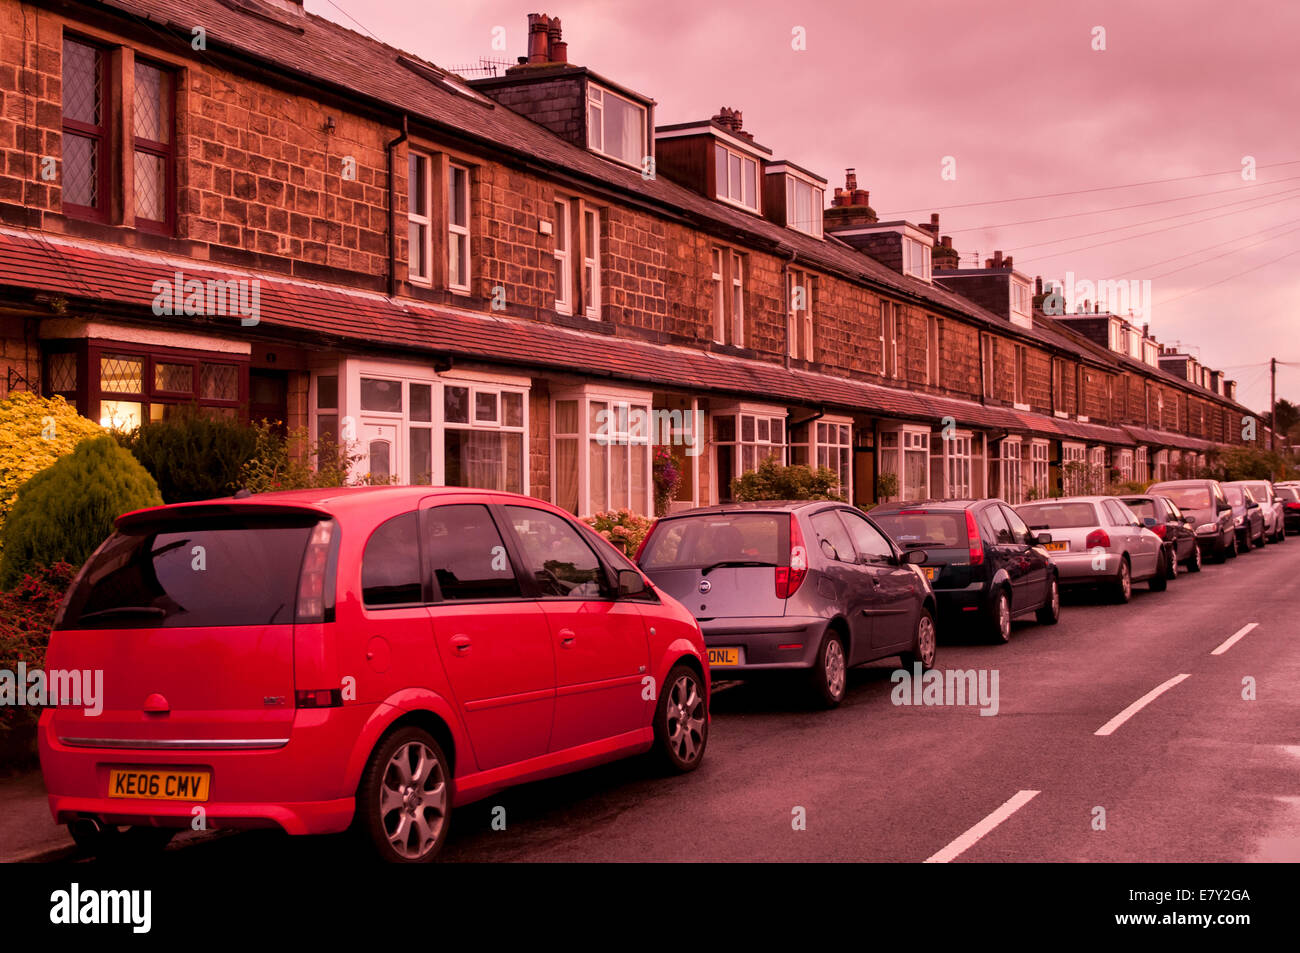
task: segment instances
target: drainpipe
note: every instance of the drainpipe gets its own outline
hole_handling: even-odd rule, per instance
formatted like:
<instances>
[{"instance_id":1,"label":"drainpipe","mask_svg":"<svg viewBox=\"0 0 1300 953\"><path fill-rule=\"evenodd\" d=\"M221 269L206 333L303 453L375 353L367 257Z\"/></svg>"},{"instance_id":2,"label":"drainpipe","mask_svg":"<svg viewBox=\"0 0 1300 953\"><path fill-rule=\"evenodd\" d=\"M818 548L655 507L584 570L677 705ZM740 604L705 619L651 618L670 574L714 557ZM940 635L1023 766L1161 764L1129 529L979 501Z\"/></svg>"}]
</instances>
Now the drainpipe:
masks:
<instances>
[{"instance_id":1,"label":"drainpipe","mask_svg":"<svg viewBox=\"0 0 1300 953\"><path fill-rule=\"evenodd\" d=\"M791 342L790 335L791 313L793 303L790 282L790 268L795 262L797 258L797 249L791 249L787 259L782 264L782 278L787 300L787 308L785 326L784 368L790 369L790 349Z\"/></svg>"},{"instance_id":2,"label":"drainpipe","mask_svg":"<svg viewBox=\"0 0 1300 953\"><path fill-rule=\"evenodd\" d=\"M388 294L390 298L396 297L397 291L396 264L396 226L394 148L407 141L409 132L408 115L402 114L401 134L387 144L386 153L387 163L388 217Z\"/></svg>"},{"instance_id":3,"label":"drainpipe","mask_svg":"<svg viewBox=\"0 0 1300 953\"><path fill-rule=\"evenodd\" d=\"M979 356L980 394L980 404L987 404L986 371L984 358L985 350L983 346L983 342L985 338L985 334L978 334L977 340Z\"/></svg>"}]
</instances>

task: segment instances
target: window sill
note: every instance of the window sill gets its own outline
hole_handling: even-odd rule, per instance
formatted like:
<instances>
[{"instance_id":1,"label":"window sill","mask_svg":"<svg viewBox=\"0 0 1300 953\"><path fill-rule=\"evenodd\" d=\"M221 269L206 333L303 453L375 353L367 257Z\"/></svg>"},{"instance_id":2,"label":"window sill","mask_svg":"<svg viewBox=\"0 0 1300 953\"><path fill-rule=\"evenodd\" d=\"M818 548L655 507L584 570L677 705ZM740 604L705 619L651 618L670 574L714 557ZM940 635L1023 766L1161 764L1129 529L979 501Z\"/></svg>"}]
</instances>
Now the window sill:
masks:
<instances>
[{"instance_id":1,"label":"window sill","mask_svg":"<svg viewBox=\"0 0 1300 953\"><path fill-rule=\"evenodd\" d=\"M1028 412L1032 412L1032 408L1030 404L1017 403L1013 403L1012 408L1017 411Z\"/></svg>"}]
</instances>

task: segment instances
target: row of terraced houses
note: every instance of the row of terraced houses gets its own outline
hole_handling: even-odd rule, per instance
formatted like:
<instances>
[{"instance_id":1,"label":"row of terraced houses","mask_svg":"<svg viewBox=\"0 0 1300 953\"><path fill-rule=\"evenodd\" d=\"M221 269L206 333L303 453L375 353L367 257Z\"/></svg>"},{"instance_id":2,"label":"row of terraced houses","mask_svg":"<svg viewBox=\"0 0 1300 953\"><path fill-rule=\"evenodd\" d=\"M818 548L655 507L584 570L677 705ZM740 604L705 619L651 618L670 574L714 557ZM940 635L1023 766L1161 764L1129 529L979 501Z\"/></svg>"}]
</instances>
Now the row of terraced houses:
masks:
<instances>
[{"instance_id":1,"label":"row of terraced houses","mask_svg":"<svg viewBox=\"0 0 1300 953\"><path fill-rule=\"evenodd\" d=\"M66 397L86 416L120 428L166 417L185 404L355 441L359 468L377 480L500 488L545 498L581 515L622 505L646 514L653 508L652 447L668 445L684 474L675 507L729 500L732 480L766 458L831 467L848 499L865 505L881 497L881 474L894 474L901 498L999 495L1013 502L1066 489L1082 478L1157 479L1192 471L1219 447L1249 438L1251 411L1236 402L1235 384L1119 313L1043 314L1041 286L1000 253L966 268L937 222L879 221L851 170L843 188L763 146L730 107L695 122L656 126L653 99L570 61L558 18L529 16L527 53L501 74L469 79L303 11L297 0L0 0L0 386Z\"/></svg>"}]
</instances>

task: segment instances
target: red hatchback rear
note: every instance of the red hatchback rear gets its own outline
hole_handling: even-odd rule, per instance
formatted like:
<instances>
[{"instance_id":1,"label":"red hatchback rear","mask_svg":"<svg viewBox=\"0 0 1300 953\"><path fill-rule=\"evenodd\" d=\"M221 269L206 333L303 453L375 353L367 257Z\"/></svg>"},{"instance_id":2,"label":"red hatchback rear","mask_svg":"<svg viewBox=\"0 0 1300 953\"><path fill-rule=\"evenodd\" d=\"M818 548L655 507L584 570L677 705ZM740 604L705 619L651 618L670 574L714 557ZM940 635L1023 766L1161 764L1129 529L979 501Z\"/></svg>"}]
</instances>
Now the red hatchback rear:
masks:
<instances>
[{"instance_id":1,"label":"red hatchback rear","mask_svg":"<svg viewBox=\"0 0 1300 953\"><path fill-rule=\"evenodd\" d=\"M98 853L135 843L163 843L177 828L278 826L292 834L330 833L353 827L389 861L431 860L445 840L451 808L518 784L654 749L673 770L690 771L700 764L707 740L709 683L703 641L695 619L590 529L548 503L506 493L416 487L303 491L156 508L128 514L81 571L56 622L46 659L49 672L102 672L102 691L93 708L64 703L41 716L40 754L52 811L82 845Z\"/></svg>"}]
</instances>

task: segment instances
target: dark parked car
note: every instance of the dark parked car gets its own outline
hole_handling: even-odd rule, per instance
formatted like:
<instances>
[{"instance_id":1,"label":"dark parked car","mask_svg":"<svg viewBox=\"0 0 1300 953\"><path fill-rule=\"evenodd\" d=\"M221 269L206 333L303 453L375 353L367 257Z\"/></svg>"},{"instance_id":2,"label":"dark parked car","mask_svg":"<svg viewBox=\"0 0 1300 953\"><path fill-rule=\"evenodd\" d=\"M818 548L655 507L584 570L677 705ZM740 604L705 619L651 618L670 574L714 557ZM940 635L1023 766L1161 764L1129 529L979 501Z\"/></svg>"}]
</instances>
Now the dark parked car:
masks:
<instances>
[{"instance_id":1,"label":"dark parked car","mask_svg":"<svg viewBox=\"0 0 1300 953\"><path fill-rule=\"evenodd\" d=\"M1239 550L1248 551L1253 547L1262 548L1266 542L1266 520L1261 506L1250 491L1243 486L1229 483L1223 486L1225 497L1232 509L1233 522Z\"/></svg>"},{"instance_id":2,"label":"dark parked car","mask_svg":"<svg viewBox=\"0 0 1300 953\"><path fill-rule=\"evenodd\" d=\"M942 625L962 624L962 620L976 619L988 637L1000 643L1010 640L1012 617L1034 611L1042 624L1056 624L1060 611L1058 575L1042 545L1051 541L1050 534L1032 534L1016 512L1003 502L996 500L946 500L885 504L873 508L870 516L906 550L924 550L927 557L923 569L930 581L938 603Z\"/></svg>"},{"instance_id":3,"label":"dark parked car","mask_svg":"<svg viewBox=\"0 0 1300 953\"><path fill-rule=\"evenodd\" d=\"M1217 480L1195 479L1155 483L1147 488L1147 494L1164 496L1170 499L1187 515L1192 517L1198 545L1204 557L1208 556L1220 562L1228 558L1235 558L1238 553L1238 542L1233 523L1232 508L1227 502L1221 485Z\"/></svg>"},{"instance_id":4,"label":"dark parked car","mask_svg":"<svg viewBox=\"0 0 1300 953\"><path fill-rule=\"evenodd\" d=\"M1292 485L1275 485L1275 490L1284 508L1285 531L1289 533L1300 533L1300 486Z\"/></svg>"},{"instance_id":5,"label":"dark parked car","mask_svg":"<svg viewBox=\"0 0 1300 953\"><path fill-rule=\"evenodd\" d=\"M1243 480L1223 483L1225 490L1234 486L1239 486L1249 491L1261 508L1265 524L1265 530L1267 541L1272 543L1285 542L1284 520L1285 516L1284 507L1275 490L1273 484L1266 480Z\"/></svg>"},{"instance_id":6,"label":"dark parked car","mask_svg":"<svg viewBox=\"0 0 1300 953\"><path fill-rule=\"evenodd\" d=\"M923 551L905 552L860 511L846 504L823 501L775 501L728 504L689 510L658 520L638 552L638 564L657 587L677 599L696 616L704 636L713 677L753 678L773 671L802 673L819 705L832 708L844 699L847 668L897 654L908 668L919 662L925 670L933 666L936 652L935 598L918 565L927 559Z\"/></svg>"},{"instance_id":7,"label":"dark parked car","mask_svg":"<svg viewBox=\"0 0 1300 953\"><path fill-rule=\"evenodd\" d=\"M1166 552L1166 565L1170 579L1175 576L1179 565L1184 566L1188 572L1200 572L1202 565L1202 554L1196 542L1195 530L1190 517L1184 515L1174 502L1166 497L1140 495L1121 498L1122 502L1142 520L1143 524L1163 540Z\"/></svg>"}]
</instances>

